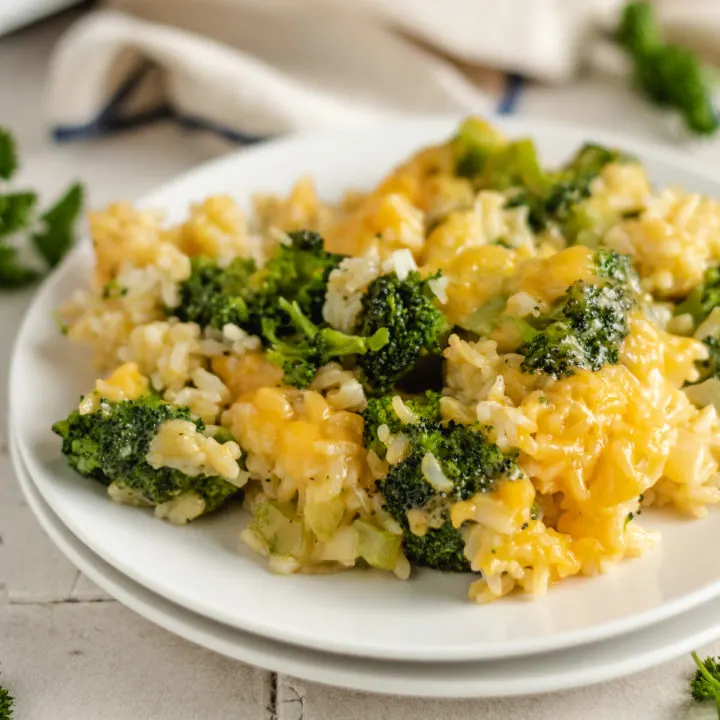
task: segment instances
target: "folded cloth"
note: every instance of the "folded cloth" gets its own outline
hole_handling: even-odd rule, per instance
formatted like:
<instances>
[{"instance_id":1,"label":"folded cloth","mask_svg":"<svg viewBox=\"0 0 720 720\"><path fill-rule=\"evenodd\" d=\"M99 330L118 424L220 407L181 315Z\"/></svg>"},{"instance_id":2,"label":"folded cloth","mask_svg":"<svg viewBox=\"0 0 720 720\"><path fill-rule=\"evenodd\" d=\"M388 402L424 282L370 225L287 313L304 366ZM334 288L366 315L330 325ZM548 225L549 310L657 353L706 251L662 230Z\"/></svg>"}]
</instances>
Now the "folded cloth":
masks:
<instances>
[{"instance_id":1,"label":"folded cloth","mask_svg":"<svg viewBox=\"0 0 720 720\"><path fill-rule=\"evenodd\" d=\"M170 116L187 125L210 129L232 140L248 141L294 130L366 124L413 113L511 112L521 74L552 83L571 79L583 63L594 34L615 22L623 0L372 0L114 0L85 16L61 39L50 67L50 113L55 134L59 139L84 138ZM705 13L698 9L706 0L671 0L675 5L694 6L700 26Z\"/></svg>"}]
</instances>

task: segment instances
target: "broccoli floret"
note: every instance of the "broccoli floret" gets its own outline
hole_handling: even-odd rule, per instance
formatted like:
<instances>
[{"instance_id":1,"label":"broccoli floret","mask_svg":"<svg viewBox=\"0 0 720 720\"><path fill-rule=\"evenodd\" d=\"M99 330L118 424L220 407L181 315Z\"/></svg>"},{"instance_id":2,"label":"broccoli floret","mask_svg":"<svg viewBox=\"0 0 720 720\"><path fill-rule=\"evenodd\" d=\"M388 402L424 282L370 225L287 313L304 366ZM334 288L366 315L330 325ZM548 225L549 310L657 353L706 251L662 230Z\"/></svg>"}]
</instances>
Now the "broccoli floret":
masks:
<instances>
[{"instance_id":1,"label":"broccoli floret","mask_svg":"<svg viewBox=\"0 0 720 720\"><path fill-rule=\"evenodd\" d=\"M632 259L629 255L621 254L609 248L603 248L595 252L593 259L598 277L624 284L633 284L637 283L637 276L632 266Z\"/></svg>"},{"instance_id":2,"label":"broccoli floret","mask_svg":"<svg viewBox=\"0 0 720 720\"><path fill-rule=\"evenodd\" d=\"M521 367L524 372L544 372L557 378L570 375L580 368L596 371L606 364L617 364L620 348L628 332L628 313L633 303L632 295L628 287L614 282L596 285L583 281L577 281L571 286L555 308L545 315L534 319L528 325L529 331L537 333L518 350L525 358Z\"/></svg>"},{"instance_id":3,"label":"broccoli floret","mask_svg":"<svg viewBox=\"0 0 720 720\"><path fill-rule=\"evenodd\" d=\"M698 669L695 673L691 681L690 686L692 698L696 701L701 702L707 700L713 700L718 710L718 716L720 719L720 658L708 657L702 662L695 651L691 655Z\"/></svg>"},{"instance_id":4,"label":"broccoli floret","mask_svg":"<svg viewBox=\"0 0 720 720\"><path fill-rule=\"evenodd\" d=\"M290 332L295 330L288 322L287 314L278 308L278 297L297 303L302 313L314 323L319 324L323 322L322 310L325 300L328 278L333 269L338 267L344 256L325 251L323 239L318 233L303 230L289 233L291 244L281 245L275 255L250 278L247 303L251 313L252 331L256 334L261 333L263 320L273 319L279 328L285 325Z\"/></svg>"},{"instance_id":5,"label":"broccoli floret","mask_svg":"<svg viewBox=\"0 0 720 720\"><path fill-rule=\"evenodd\" d=\"M575 214L582 201L590 197L592 183L608 163L629 159L623 153L590 143L583 146L561 169L546 176L544 184L539 185L539 191L526 183L519 183L519 189L509 202L509 206L528 206L528 222L535 233L545 230L551 221L560 225L566 235L570 235L569 240L574 240L572 229L576 220Z\"/></svg>"},{"instance_id":6,"label":"broccoli floret","mask_svg":"<svg viewBox=\"0 0 720 720\"><path fill-rule=\"evenodd\" d=\"M364 420L364 445L369 450L374 450L379 457L383 458L385 454L385 447L378 437L378 428L385 424L393 435L404 431L408 428L399 418L393 406L394 394L368 398L368 405L363 414ZM432 391L426 391L425 395L413 397L402 397L403 403L417 418L417 422L413 424L413 431L418 432L435 425L440 422L440 393Z\"/></svg>"},{"instance_id":7,"label":"broccoli floret","mask_svg":"<svg viewBox=\"0 0 720 720\"><path fill-rule=\"evenodd\" d=\"M235 259L225 267L220 267L215 260L203 256L192 259L190 278L180 285L180 305L171 311L184 322L194 322L204 327L210 326L221 330L227 323L245 327L249 320L249 312L246 299L249 280L255 271L255 263L250 259Z\"/></svg>"},{"instance_id":8,"label":"broccoli floret","mask_svg":"<svg viewBox=\"0 0 720 720\"><path fill-rule=\"evenodd\" d=\"M389 335L386 328L380 328L368 337L347 334L327 327L319 327L304 315L298 302L289 302L281 297L278 301L278 308L285 312L296 329L296 334L282 339L278 338L274 321L265 318L262 327L262 334L271 343L267 355L268 359L282 368L284 372L284 383L301 388L310 384L321 366L333 360L340 359L349 355L362 355L373 352L379 352L389 341Z\"/></svg>"},{"instance_id":9,"label":"broccoli floret","mask_svg":"<svg viewBox=\"0 0 720 720\"><path fill-rule=\"evenodd\" d=\"M653 7L650 2L631 2L625 7L616 36L619 44L628 54L633 65L635 82L640 91L657 105L674 108L679 111L687 128L696 134L712 134L717 130L718 121L713 102L709 72L702 66L698 56L686 48L664 42L655 19Z\"/></svg>"},{"instance_id":10,"label":"broccoli floret","mask_svg":"<svg viewBox=\"0 0 720 720\"><path fill-rule=\"evenodd\" d=\"M478 177L482 172L488 158L495 153L507 143L502 134L486 121L476 117L469 117L462 122L451 142L451 146L456 166L456 175L472 179Z\"/></svg>"},{"instance_id":11,"label":"broccoli floret","mask_svg":"<svg viewBox=\"0 0 720 720\"><path fill-rule=\"evenodd\" d=\"M205 501L205 512L213 511L238 491L237 487L219 477L189 476L175 469L166 467L154 468L145 460L159 425L170 420L191 420L199 430L204 429L204 422L192 418L189 409L170 405L153 394L130 401L111 402L101 399L99 410L82 415L76 410L65 419L54 424L52 430L62 438L62 452L67 456L69 464L81 474L107 485L111 484L140 493L148 502L160 504L182 495L194 492Z\"/></svg>"},{"instance_id":12,"label":"broccoli floret","mask_svg":"<svg viewBox=\"0 0 720 720\"><path fill-rule=\"evenodd\" d=\"M690 313L696 326L705 320L716 306L720 306L720 267L712 267L705 272L703 282L694 288L682 302L676 306L674 313L676 316Z\"/></svg>"},{"instance_id":13,"label":"broccoli floret","mask_svg":"<svg viewBox=\"0 0 720 720\"><path fill-rule=\"evenodd\" d=\"M0 720L12 720L14 709L14 697L4 688L0 686Z\"/></svg>"},{"instance_id":14,"label":"broccoli floret","mask_svg":"<svg viewBox=\"0 0 720 720\"><path fill-rule=\"evenodd\" d=\"M378 277L371 283L362 299L362 306L355 332L363 336L371 336L386 327L391 341L380 350L366 354L359 360L368 390L379 393L388 391L401 379L411 372L422 358L440 354L450 329L447 319L437 306L428 282L439 275L424 280L418 271L412 271L403 281L393 273Z\"/></svg>"},{"instance_id":15,"label":"broccoli floret","mask_svg":"<svg viewBox=\"0 0 720 720\"><path fill-rule=\"evenodd\" d=\"M324 251L322 236L305 230L289 233L290 245L280 245L274 256L258 270L250 259L236 259L227 266L220 266L215 260L207 258L194 258L190 278L180 285L180 305L170 311L182 320L220 329L227 323L238 325L252 334L261 335L264 321L272 320L276 335L295 331L286 314L279 306L279 298L297 303L304 314L314 323L322 323L322 312L329 274L344 257Z\"/></svg>"},{"instance_id":16,"label":"broccoli floret","mask_svg":"<svg viewBox=\"0 0 720 720\"><path fill-rule=\"evenodd\" d=\"M369 448L373 449L381 444L377 436L377 428L384 423L393 432L401 432L409 438L410 450L406 458L391 468L387 476L377 484L385 499L385 508L404 528L404 545L407 556L413 563L444 571L469 571L469 564L464 554L464 543L460 530L454 527L449 518L449 507L453 501L466 499L479 492L492 491L500 477L514 477L517 473L515 455L504 455L497 446L489 441L483 428L463 426L452 422L445 424L440 421L436 397L431 395L425 399L407 400L406 405L418 415L419 422L403 425L392 409L392 398L382 398L370 403L365 413L365 440ZM435 457L451 487L446 492L440 492L428 482L423 471L423 459L429 452ZM436 520L423 536L412 534L407 514L411 509L423 509Z\"/></svg>"}]
</instances>

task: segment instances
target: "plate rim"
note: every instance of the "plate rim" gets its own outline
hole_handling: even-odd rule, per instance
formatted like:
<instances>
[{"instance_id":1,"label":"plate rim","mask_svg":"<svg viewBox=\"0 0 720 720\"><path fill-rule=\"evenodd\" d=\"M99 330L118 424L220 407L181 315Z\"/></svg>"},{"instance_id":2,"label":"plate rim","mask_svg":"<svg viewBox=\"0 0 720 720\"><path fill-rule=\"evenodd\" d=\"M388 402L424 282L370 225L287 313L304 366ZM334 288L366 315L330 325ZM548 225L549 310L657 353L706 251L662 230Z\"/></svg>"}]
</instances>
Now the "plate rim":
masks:
<instances>
[{"instance_id":1,"label":"plate rim","mask_svg":"<svg viewBox=\"0 0 720 720\"><path fill-rule=\"evenodd\" d=\"M485 649L479 654L464 646L440 652L436 648L430 653L412 658L429 662L504 658L527 654L537 654L609 638L668 619L720 594L720 579L691 593L655 608L604 623L598 623L582 630L566 631L553 635L511 641L495 649ZM424 128L427 135L444 132L458 122L458 115L424 117L404 122L384 123L370 128L307 132L278 139L212 160L145 195L135 204L146 207L158 202L155 198L168 194L185 183L221 172L249 155L262 155L270 151L324 139L329 135L342 138L356 136L361 130L396 132L407 126ZM626 146L718 185L720 181L717 176L700 168L676 151L622 133L582 128L570 123L519 118L512 118L498 122L508 133L569 132L575 137L580 135L611 144ZM28 330L33 309L48 295L62 277L64 271L79 254L87 251L87 241L78 246L42 285L28 308L17 335L11 358L9 404L11 412L14 405L13 379L17 371L19 349ZM302 634L284 638L277 627L242 622L242 618L227 619L211 613L206 615L230 626L302 647L319 647L316 640ZM345 644L322 643L321 647L331 652L341 652L361 657L407 659L409 655L390 649L370 650L350 648ZM181 598L158 589L132 573L132 569L122 568L98 548L93 549L100 557L155 593L194 612L200 612L195 605L183 603ZM19 437L18 443L26 464L38 474L31 448ZM74 526L60 509L55 507L40 483L36 484L45 499L68 527ZM74 527L73 532L84 542L82 531Z\"/></svg>"}]
</instances>

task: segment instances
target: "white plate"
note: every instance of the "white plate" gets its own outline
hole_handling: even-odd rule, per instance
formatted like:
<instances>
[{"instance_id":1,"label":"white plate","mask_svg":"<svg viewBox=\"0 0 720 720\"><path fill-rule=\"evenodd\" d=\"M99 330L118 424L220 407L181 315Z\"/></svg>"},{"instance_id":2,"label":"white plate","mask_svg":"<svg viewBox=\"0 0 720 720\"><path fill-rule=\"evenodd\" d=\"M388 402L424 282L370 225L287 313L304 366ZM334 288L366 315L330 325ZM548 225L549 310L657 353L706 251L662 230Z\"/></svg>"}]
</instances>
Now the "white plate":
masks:
<instances>
[{"instance_id":1,"label":"white plate","mask_svg":"<svg viewBox=\"0 0 720 720\"><path fill-rule=\"evenodd\" d=\"M11 371L10 399L13 422L22 454L43 497L76 536L111 565L154 592L197 613L247 631L312 648L371 657L416 660L474 660L549 651L606 638L668 618L720 593L720 553L704 553L702 562L693 562L702 548L714 547L717 536L717 516L698 522L646 513L642 523L663 533L662 545L641 559L624 563L605 577L564 580L544 598L531 601L516 596L481 608L465 600L469 578L423 571L407 583L379 573L356 571L337 576L277 576L268 572L259 558L236 543L242 516L224 512L179 529L155 520L150 513L109 503L102 487L71 472L58 451L59 441L49 431L51 421L65 416L92 383L93 373L87 352L64 341L56 329L51 312L85 282L90 264L89 244L85 244L64 263L37 295L18 336ZM181 218L189 202L216 192L231 192L243 201L256 189L285 192L298 175L313 174L323 197L334 198L347 186L368 186L414 148L449 135L456 123L451 120L425 120L360 132L315 134L281 141L216 161L153 194L144 203L168 208L173 219ZM679 184L710 194L717 194L718 183L685 166L677 156L622 137L518 119L508 125L510 132L533 134L548 162L559 161L587 139L619 145L641 156L658 184Z\"/></svg>"},{"instance_id":2,"label":"white plate","mask_svg":"<svg viewBox=\"0 0 720 720\"><path fill-rule=\"evenodd\" d=\"M711 600L672 619L622 637L553 653L502 660L436 664L373 660L325 653L283 644L219 624L173 604L126 577L89 550L67 529L44 501L21 462L15 441L11 437L11 455L20 484L29 506L48 535L69 560L99 586L125 605L152 622L188 640L235 659L306 680L358 690L419 697L504 697L563 690L605 681L640 671L670 660L720 637L720 599Z\"/></svg>"}]
</instances>

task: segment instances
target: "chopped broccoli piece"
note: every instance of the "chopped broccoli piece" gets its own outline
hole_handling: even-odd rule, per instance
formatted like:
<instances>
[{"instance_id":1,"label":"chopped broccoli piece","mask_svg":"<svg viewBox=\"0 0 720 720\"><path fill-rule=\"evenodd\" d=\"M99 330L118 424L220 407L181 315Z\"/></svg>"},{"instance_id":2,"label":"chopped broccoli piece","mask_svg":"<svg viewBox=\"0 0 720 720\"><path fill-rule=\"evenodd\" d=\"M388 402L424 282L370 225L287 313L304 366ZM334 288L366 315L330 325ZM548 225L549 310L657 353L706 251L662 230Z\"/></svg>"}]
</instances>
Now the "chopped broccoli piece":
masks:
<instances>
[{"instance_id":1,"label":"chopped broccoli piece","mask_svg":"<svg viewBox=\"0 0 720 720\"><path fill-rule=\"evenodd\" d=\"M14 697L10 694L8 690L1 686L0 687L0 720L12 720L14 709Z\"/></svg>"},{"instance_id":2,"label":"chopped broccoli piece","mask_svg":"<svg viewBox=\"0 0 720 720\"><path fill-rule=\"evenodd\" d=\"M497 446L489 441L482 427L469 427L450 422L444 425L440 420L437 394L429 394L426 398L406 399L405 403L418 417L418 422L404 426L392 408L392 395L371 400L364 414L366 447L373 449L382 457L385 450L377 451L381 444L377 433L380 426L386 424L392 433L402 432L409 438L410 452L403 461L391 467L387 476L377 484L384 497L387 511L403 526L405 551L411 562L445 571L469 571L469 564L464 554L464 542L460 531L450 523L448 513L450 504L455 500L466 499L477 493L493 490L499 478L516 476L517 468L514 455L504 455ZM438 492L427 480L422 470L423 459L428 452L433 454L453 488L447 492ZM412 509L423 509L437 520L422 536L411 533L407 512Z\"/></svg>"},{"instance_id":3,"label":"chopped broccoli piece","mask_svg":"<svg viewBox=\"0 0 720 720\"><path fill-rule=\"evenodd\" d=\"M405 531L403 537L403 546L407 557L412 563L444 572L471 572L470 564L464 552L465 542L462 535L452 524L450 520L446 520L439 528L429 528L423 536L413 534L402 522Z\"/></svg>"},{"instance_id":4,"label":"chopped broccoli piece","mask_svg":"<svg viewBox=\"0 0 720 720\"><path fill-rule=\"evenodd\" d=\"M547 192L549 184L549 178L541 167L536 148L532 140L525 138L508 143L491 154L486 160L482 173L477 180L479 187L502 191L520 187L525 189L533 195L540 196Z\"/></svg>"},{"instance_id":5,"label":"chopped broccoli piece","mask_svg":"<svg viewBox=\"0 0 720 720\"><path fill-rule=\"evenodd\" d=\"M524 372L544 372L557 378L570 375L580 368L596 371L606 364L617 364L621 344L628 333L628 314L633 302L632 296L627 286L612 282L601 285L594 285L581 280L571 286L555 308L548 313L528 323L529 329L536 331L535 335L520 348L519 352L525 356L521 367Z\"/></svg>"},{"instance_id":6,"label":"chopped broccoli piece","mask_svg":"<svg viewBox=\"0 0 720 720\"><path fill-rule=\"evenodd\" d=\"M298 301L290 302L281 296L278 301L278 307L287 314L298 332L293 336L279 340L273 320L266 319L263 323L262 334L271 344L267 354L268 359L283 369L285 383L300 388L308 386L321 366L333 360L342 358L349 355L363 355L380 351L389 341L389 334L387 328L380 328L368 337L347 334L327 327L319 327L303 314Z\"/></svg>"},{"instance_id":7,"label":"chopped broccoli piece","mask_svg":"<svg viewBox=\"0 0 720 720\"><path fill-rule=\"evenodd\" d=\"M705 272L703 282L692 290L682 303L677 305L674 311L674 315L690 314L696 326L706 319L715 307L720 306L720 267L712 267Z\"/></svg>"},{"instance_id":8,"label":"chopped broccoli piece","mask_svg":"<svg viewBox=\"0 0 720 720\"><path fill-rule=\"evenodd\" d=\"M368 406L363 413L364 419L364 445L369 450L374 450L379 457L383 458L385 454L385 447L378 438L378 428L382 425L387 425L390 433L395 434L406 431L407 427L399 418L393 407L393 394L368 398ZM412 397L401 397L405 405L417 418L417 422L413 424L413 431L418 432L424 428L433 427L441 421L440 408L440 393L432 391L426 391L425 395Z\"/></svg>"},{"instance_id":9,"label":"chopped broccoli piece","mask_svg":"<svg viewBox=\"0 0 720 720\"><path fill-rule=\"evenodd\" d=\"M702 283L694 288L683 301L676 306L674 312L675 316L689 314L692 318L695 328L701 325L720 304L720 267L713 267L706 270ZM720 334L708 328L707 336L699 338L706 344L709 358L696 362L696 367L699 372L699 378L694 384L698 384L710 378L720 378Z\"/></svg>"},{"instance_id":10,"label":"chopped broccoli piece","mask_svg":"<svg viewBox=\"0 0 720 720\"><path fill-rule=\"evenodd\" d=\"M221 330L227 323L245 327L249 318L249 312L245 298L249 279L255 271L255 263L251 260L238 258L222 269L214 260L204 257L197 257L192 260L190 278L180 285L180 304L171 311L183 321L196 323L204 327L210 326Z\"/></svg>"},{"instance_id":11,"label":"chopped broccoli piece","mask_svg":"<svg viewBox=\"0 0 720 720\"><path fill-rule=\"evenodd\" d=\"M226 267L220 267L214 260L207 258L193 259L191 277L180 286L180 305L170 311L183 320L221 329L227 323L238 325L252 334L262 335L263 324L271 320L277 336L296 330L279 304L279 299L284 298L290 302L297 302L302 312L314 323L322 323L322 312L329 274L342 261L342 257L324 251L321 235L307 231L298 231L289 234L291 245L281 245L276 253L263 267L256 269L254 262L248 259L236 259Z\"/></svg>"},{"instance_id":12,"label":"chopped broccoli piece","mask_svg":"<svg viewBox=\"0 0 720 720\"><path fill-rule=\"evenodd\" d=\"M119 487L138 492L151 503L160 504L182 495L194 492L205 501L205 512L210 512L220 506L231 496L238 492L238 488L219 477L190 476L170 467L152 468L146 460L151 443L160 425L169 420L192 420L200 431L204 428L204 422L192 419L189 409L170 405L153 394L130 401L112 402L101 400L99 410L84 415L75 410L65 419L54 424L52 430L63 438L62 451L68 458L69 465L81 474L107 485L114 483Z\"/></svg>"},{"instance_id":13,"label":"chopped broccoli piece","mask_svg":"<svg viewBox=\"0 0 720 720\"><path fill-rule=\"evenodd\" d=\"M291 302L297 302L300 309L313 323L319 324L323 322L322 310L325 300L329 275L345 257L325 251L322 237L314 232L304 230L289 233L291 245L281 245L275 255L250 278L247 301L251 314L252 331L257 335L261 330L263 320L272 318L281 326L285 324L288 330L294 330L286 315L278 306L278 298L282 297Z\"/></svg>"},{"instance_id":14,"label":"chopped broccoli piece","mask_svg":"<svg viewBox=\"0 0 720 720\"><path fill-rule=\"evenodd\" d=\"M455 159L457 175L472 179L482 174L487 159L507 142L501 134L485 120L475 117L469 117L463 121L451 142L453 153Z\"/></svg>"},{"instance_id":15,"label":"chopped broccoli piece","mask_svg":"<svg viewBox=\"0 0 720 720\"><path fill-rule=\"evenodd\" d=\"M701 702L707 700L714 700L718 712L718 716L720 719L720 658L708 657L702 662L695 651L691 655L697 667L696 671L690 684L692 698L696 701Z\"/></svg>"},{"instance_id":16,"label":"chopped broccoli piece","mask_svg":"<svg viewBox=\"0 0 720 720\"><path fill-rule=\"evenodd\" d=\"M629 255L621 254L609 248L602 248L595 252L594 257L593 256L597 277L608 279L623 284L633 284L637 283L637 277L632 266L632 259Z\"/></svg>"},{"instance_id":17,"label":"chopped broccoli piece","mask_svg":"<svg viewBox=\"0 0 720 720\"><path fill-rule=\"evenodd\" d=\"M576 222L576 212L582 201L590 197L592 183L607 164L629 158L618 151L609 149L596 144L587 143L560 170L548 174L545 185L536 190L524 183L518 185L519 189L509 202L510 206L528 206L528 221L532 229L537 232L543 231L551 221L559 224L570 241L574 241L574 234L571 230Z\"/></svg>"},{"instance_id":18,"label":"chopped broccoli piece","mask_svg":"<svg viewBox=\"0 0 720 720\"><path fill-rule=\"evenodd\" d=\"M680 113L687 128L696 134L714 134L718 127L718 118L714 107L709 72L702 66L699 57L687 48L664 42L655 19L653 7L650 2L631 2L625 6L616 37L619 44L628 54L633 65L636 85L650 100L660 106L675 108Z\"/></svg>"},{"instance_id":19,"label":"chopped broccoli piece","mask_svg":"<svg viewBox=\"0 0 720 720\"><path fill-rule=\"evenodd\" d=\"M360 358L359 363L363 371L366 385L370 391L380 393L388 391L402 378L408 375L423 357L440 354L450 329L447 319L438 308L428 283L432 278L423 279L418 271L412 271L403 281L393 273L378 277L371 283L362 299L362 306L355 332L363 336L371 336L386 327L391 341L381 349L367 354Z\"/></svg>"},{"instance_id":20,"label":"chopped broccoli piece","mask_svg":"<svg viewBox=\"0 0 720 720\"><path fill-rule=\"evenodd\" d=\"M696 367L699 373L699 378L694 384L699 384L711 378L720 378L720 335L711 335L706 337L702 340L708 351L708 357L707 359L696 362Z\"/></svg>"}]
</instances>

